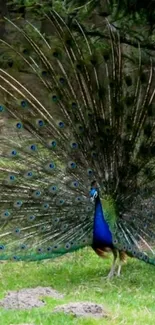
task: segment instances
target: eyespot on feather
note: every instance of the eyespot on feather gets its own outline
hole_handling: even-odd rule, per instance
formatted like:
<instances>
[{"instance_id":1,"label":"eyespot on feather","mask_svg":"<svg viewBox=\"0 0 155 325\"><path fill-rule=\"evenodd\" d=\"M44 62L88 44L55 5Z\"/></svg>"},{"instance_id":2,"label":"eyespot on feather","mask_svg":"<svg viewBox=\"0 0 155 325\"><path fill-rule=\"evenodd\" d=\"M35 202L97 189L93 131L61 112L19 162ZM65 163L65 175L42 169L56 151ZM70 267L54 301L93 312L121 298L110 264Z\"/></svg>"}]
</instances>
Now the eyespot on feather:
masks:
<instances>
[{"instance_id":1,"label":"eyespot on feather","mask_svg":"<svg viewBox=\"0 0 155 325\"><path fill-rule=\"evenodd\" d=\"M35 191L34 191L32 195L34 198L39 199L41 197L42 193L39 189Z\"/></svg>"},{"instance_id":2,"label":"eyespot on feather","mask_svg":"<svg viewBox=\"0 0 155 325\"><path fill-rule=\"evenodd\" d=\"M13 205L16 209L20 209L23 204L24 203L20 200L16 200L18 201L15 201Z\"/></svg>"},{"instance_id":3,"label":"eyespot on feather","mask_svg":"<svg viewBox=\"0 0 155 325\"><path fill-rule=\"evenodd\" d=\"M13 158L17 158L18 157L18 153L16 149L11 149L11 150L8 154L9 157Z\"/></svg>"},{"instance_id":4,"label":"eyespot on feather","mask_svg":"<svg viewBox=\"0 0 155 325\"><path fill-rule=\"evenodd\" d=\"M73 102L72 100L69 104L70 109L71 107L71 110L77 110L78 108L78 103L77 102L73 100Z\"/></svg>"},{"instance_id":5,"label":"eyespot on feather","mask_svg":"<svg viewBox=\"0 0 155 325\"><path fill-rule=\"evenodd\" d=\"M17 105L23 109L26 109L29 105L27 100L26 99L22 99L17 101Z\"/></svg>"},{"instance_id":6,"label":"eyespot on feather","mask_svg":"<svg viewBox=\"0 0 155 325\"><path fill-rule=\"evenodd\" d=\"M60 220L60 219L61 218L57 217L55 218L53 219L55 220L52 220L54 224L58 224Z\"/></svg>"},{"instance_id":7,"label":"eyespot on feather","mask_svg":"<svg viewBox=\"0 0 155 325\"><path fill-rule=\"evenodd\" d=\"M69 161L68 164L68 168L71 169L76 169L77 167L76 163L73 161Z\"/></svg>"},{"instance_id":8,"label":"eyespot on feather","mask_svg":"<svg viewBox=\"0 0 155 325\"><path fill-rule=\"evenodd\" d=\"M44 78L48 76L48 72L45 70L41 70L40 73L40 75Z\"/></svg>"},{"instance_id":9,"label":"eyespot on feather","mask_svg":"<svg viewBox=\"0 0 155 325\"><path fill-rule=\"evenodd\" d=\"M65 86L66 84L66 79L62 76L58 76L57 79L58 81L61 86Z\"/></svg>"},{"instance_id":10,"label":"eyespot on feather","mask_svg":"<svg viewBox=\"0 0 155 325\"><path fill-rule=\"evenodd\" d=\"M71 188L77 189L79 186L79 182L75 180L76 181L72 181L70 184Z\"/></svg>"},{"instance_id":11,"label":"eyespot on feather","mask_svg":"<svg viewBox=\"0 0 155 325\"><path fill-rule=\"evenodd\" d=\"M59 129L63 129L65 127L65 123L62 121L57 121L57 125Z\"/></svg>"},{"instance_id":12,"label":"eyespot on feather","mask_svg":"<svg viewBox=\"0 0 155 325\"><path fill-rule=\"evenodd\" d=\"M55 149L57 146L57 141L54 139L52 139L48 141L48 147L52 149Z\"/></svg>"},{"instance_id":13,"label":"eyespot on feather","mask_svg":"<svg viewBox=\"0 0 155 325\"><path fill-rule=\"evenodd\" d=\"M70 243L66 243L65 245L65 249L68 250L71 248L71 244Z\"/></svg>"},{"instance_id":14,"label":"eyespot on feather","mask_svg":"<svg viewBox=\"0 0 155 325\"><path fill-rule=\"evenodd\" d=\"M93 211L93 207L91 205L87 205L89 206L86 206L85 210L87 211L85 212L92 212Z\"/></svg>"},{"instance_id":15,"label":"eyespot on feather","mask_svg":"<svg viewBox=\"0 0 155 325\"><path fill-rule=\"evenodd\" d=\"M38 149L36 144L30 144L30 145L26 147L26 149L27 151L32 153L36 153Z\"/></svg>"},{"instance_id":16,"label":"eyespot on feather","mask_svg":"<svg viewBox=\"0 0 155 325\"><path fill-rule=\"evenodd\" d=\"M16 236L18 236L22 233L21 232L20 228L16 228L13 230L13 234Z\"/></svg>"},{"instance_id":17,"label":"eyespot on feather","mask_svg":"<svg viewBox=\"0 0 155 325\"><path fill-rule=\"evenodd\" d=\"M20 122L16 122L15 127L17 128L15 129L21 130L23 128L23 124Z\"/></svg>"},{"instance_id":18,"label":"eyespot on feather","mask_svg":"<svg viewBox=\"0 0 155 325\"><path fill-rule=\"evenodd\" d=\"M60 49L53 49L52 52L52 57L56 59L61 59L61 53Z\"/></svg>"},{"instance_id":19,"label":"eyespot on feather","mask_svg":"<svg viewBox=\"0 0 155 325\"><path fill-rule=\"evenodd\" d=\"M43 203L42 206L42 210L48 210L49 208L49 204L47 203Z\"/></svg>"},{"instance_id":20,"label":"eyespot on feather","mask_svg":"<svg viewBox=\"0 0 155 325\"><path fill-rule=\"evenodd\" d=\"M11 217L11 212L8 210L6 210L2 212L1 215L1 219L7 220L8 219Z\"/></svg>"},{"instance_id":21,"label":"eyespot on feather","mask_svg":"<svg viewBox=\"0 0 155 325\"><path fill-rule=\"evenodd\" d=\"M57 206L61 206L64 205L65 201L63 198L60 198L56 200L56 204Z\"/></svg>"},{"instance_id":22,"label":"eyespot on feather","mask_svg":"<svg viewBox=\"0 0 155 325\"><path fill-rule=\"evenodd\" d=\"M5 106L1 105L0 106L0 113L4 113L5 111Z\"/></svg>"},{"instance_id":23,"label":"eyespot on feather","mask_svg":"<svg viewBox=\"0 0 155 325\"><path fill-rule=\"evenodd\" d=\"M56 194L58 192L58 188L57 185L53 184L49 186L51 187L48 188L48 192L52 194Z\"/></svg>"},{"instance_id":24,"label":"eyespot on feather","mask_svg":"<svg viewBox=\"0 0 155 325\"><path fill-rule=\"evenodd\" d=\"M71 141L70 144L71 149L75 150L78 149L78 143L75 142L77 141Z\"/></svg>"},{"instance_id":25,"label":"eyespot on feather","mask_svg":"<svg viewBox=\"0 0 155 325\"><path fill-rule=\"evenodd\" d=\"M41 128L41 127L45 126L45 124L44 120L40 119L36 119L35 123L37 127Z\"/></svg>"},{"instance_id":26,"label":"eyespot on feather","mask_svg":"<svg viewBox=\"0 0 155 325\"><path fill-rule=\"evenodd\" d=\"M45 166L45 170L50 173L52 173L56 170L56 166L54 162L52 161L50 162L48 162Z\"/></svg>"},{"instance_id":27,"label":"eyespot on feather","mask_svg":"<svg viewBox=\"0 0 155 325\"><path fill-rule=\"evenodd\" d=\"M30 179L34 178L35 174L31 171L28 171L24 173L24 178L29 179Z\"/></svg>"},{"instance_id":28,"label":"eyespot on feather","mask_svg":"<svg viewBox=\"0 0 155 325\"><path fill-rule=\"evenodd\" d=\"M82 134L84 132L84 128L82 124L77 124L76 127L77 132L80 134Z\"/></svg>"},{"instance_id":29,"label":"eyespot on feather","mask_svg":"<svg viewBox=\"0 0 155 325\"><path fill-rule=\"evenodd\" d=\"M30 222L33 222L36 218L36 216L35 215L32 215L28 216L27 220Z\"/></svg>"},{"instance_id":30,"label":"eyespot on feather","mask_svg":"<svg viewBox=\"0 0 155 325\"><path fill-rule=\"evenodd\" d=\"M42 254L44 251L45 250L41 247L38 247L36 250L37 253Z\"/></svg>"},{"instance_id":31,"label":"eyespot on feather","mask_svg":"<svg viewBox=\"0 0 155 325\"><path fill-rule=\"evenodd\" d=\"M5 184L8 185L14 185L16 183L16 179L17 180L15 175L11 174L10 175L9 174L5 180Z\"/></svg>"},{"instance_id":32,"label":"eyespot on feather","mask_svg":"<svg viewBox=\"0 0 155 325\"><path fill-rule=\"evenodd\" d=\"M56 92L51 94L50 95L50 99L51 99L53 103L57 104L59 102L60 98L60 97Z\"/></svg>"},{"instance_id":33,"label":"eyespot on feather","mask_svg":"<svg viewBox=\"0 0 155 325\"><path fill-rule=\"evenodd\" d=\"M57 244L55 244L52 248L53 251L57 251L59 249L59 245Z\"/></svg>"},{"instance_id":34,"label":"eyespot on feather","mask_svg":"<svg viewBox=\"0 0 155 325\"><path fill-rule=\"evenodd\" d=\"M82 202L83 201L81 196L79 196L75 198L75 202L78 204Z\"/></svg>"},{"instance_id":35,"label":"eyespot on feather","mask_svg":"<svg viewBox=\"0 0 155 325\"><path fill-rule=\"evenodd\" d=\"M25 244L21 244L19 248L22 250L26 250L27 249L27 245Z\"/></svg>"},{"instance_id":36,"label":"eyespot on feather","mask_svg":"<svg viewBox=\"0 0 155 325\"><path fill-rule=\"evenodd\" d=\"M90 168L87 169L87 174L89 177L94 176L94 173L92 169Z\"/></svg>"},{"instance_id":37,"label":"eyespot on feather","mask_svg":"<svg viewBox=\"0 0 155 325\"><path fill-rule=\"evenodd\" d=\"M48 246L50 247L47 247L47 252L50 253L52 252L52 247Z\"/></svg>"}]
</instances>

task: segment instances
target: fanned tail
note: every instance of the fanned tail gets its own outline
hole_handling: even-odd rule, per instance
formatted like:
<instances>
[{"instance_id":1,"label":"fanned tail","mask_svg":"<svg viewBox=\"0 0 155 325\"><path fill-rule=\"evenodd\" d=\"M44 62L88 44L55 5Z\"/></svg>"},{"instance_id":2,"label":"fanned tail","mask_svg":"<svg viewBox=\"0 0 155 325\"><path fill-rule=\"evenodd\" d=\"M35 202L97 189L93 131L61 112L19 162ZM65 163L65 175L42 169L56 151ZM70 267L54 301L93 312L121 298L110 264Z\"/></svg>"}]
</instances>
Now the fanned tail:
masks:
<instances>
[{"instance_id":1,"label":"fanned tail","mask_svg":"<svg viewBox=\"0 0 155 325\"><path fill-rule=\"evenodd\" d=\"M120 43L119 35L112 30L108 22L109 38L106 42L95 45L86 36L78 23L80 34L72 33L58 14L54 12L48 18L52 25L53 35L47 39L29 22L22 29L10 21L19 37L16 48L11 44L1 40L6 60L2 58L3 66L0 70L0 94L1 102L0 109L4 126L0 135L1 146L0 159L0 238L1 260L10 258L34 260L54 257L93 243L93 226L94 206L90 201L88 195L91 182L95 179L99 185L107 220L113 235L113 244L120 249L149 263L154 263L155 224L154 207L155 171L154 167L155 151L154 130L155 124L154 94L154 63L139 49L131 50ZM110 215L108 211L112 201L113 208Z\"/></svg>"}]
</instances>

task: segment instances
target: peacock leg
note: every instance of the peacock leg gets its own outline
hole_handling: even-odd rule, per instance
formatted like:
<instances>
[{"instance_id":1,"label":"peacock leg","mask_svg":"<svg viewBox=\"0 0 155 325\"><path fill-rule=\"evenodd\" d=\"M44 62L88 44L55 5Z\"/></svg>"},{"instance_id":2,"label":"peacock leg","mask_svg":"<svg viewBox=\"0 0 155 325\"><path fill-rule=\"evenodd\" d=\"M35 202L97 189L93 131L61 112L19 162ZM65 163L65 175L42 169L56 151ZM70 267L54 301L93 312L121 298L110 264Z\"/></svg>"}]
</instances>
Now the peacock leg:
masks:
<instances>
[{"instance_id":1,"label":"peacock leg","mask_svg":"<svg viewBox=\"0 0 155 325\"><path fill-rule=\"evenodd\" d=\"M119 251L119 259L118 270L116 275L119 277L121 273L122 264L125 262L126 262L126 253L123 251Z\"/></svg>"},{"instance_id":2,"label":"peacock leg","mask_svg":"<svg viewBox=\"0 0 155 325\"><path fill-rule=\"evenodd\" d=\"M122 261L120 259L119 262L117 274L118 278L120 276L121 272L122 265Z\"/></svg>"},{"instance_id":3,"label":"peacock leg","mask_svg":"<svg viewBox=\"0 0 155 325\"><path fill-rule=\"evenodd\" d=\"M116 249L112 249L113 255L114 257L112 266L107 278L109 279L113 277L115 272L116 265L117 255L117 250Z\"/></svg>"}]
</instances>

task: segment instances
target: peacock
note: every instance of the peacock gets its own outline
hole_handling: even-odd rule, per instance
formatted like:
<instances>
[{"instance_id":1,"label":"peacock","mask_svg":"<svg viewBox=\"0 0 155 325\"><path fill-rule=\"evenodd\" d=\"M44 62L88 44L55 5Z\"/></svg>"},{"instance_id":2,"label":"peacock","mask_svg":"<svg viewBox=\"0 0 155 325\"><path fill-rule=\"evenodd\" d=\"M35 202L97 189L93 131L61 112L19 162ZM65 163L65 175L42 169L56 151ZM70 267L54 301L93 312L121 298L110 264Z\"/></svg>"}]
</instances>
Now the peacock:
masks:
<instances>
[{"instance_id":1,"label":"peacock","mask_svg":"<svg viewBox=\"0 0 155 325\"><path fill-rule=\"evenodd\" d=\"M123 261L129 256L155 266L155 98L154 57L138 45L135 49L121 43L118 31L113 28L107 19L104 28L107 36L103 41L90 39L76 20L77 29L73 31L59 14L54 11L46 17L51 27L49 35L42 34L37 26L28 21L16 23L6 18L10 32L10 37L7 41L1 38L0 97L0 120L1 124L0 137L0 260L25 261L35 261L54 258L87 246L92 248L100 257L104 257L108 251L113 253L113 263L108 277L120 274Z\"/></svg>"}]
</instances>

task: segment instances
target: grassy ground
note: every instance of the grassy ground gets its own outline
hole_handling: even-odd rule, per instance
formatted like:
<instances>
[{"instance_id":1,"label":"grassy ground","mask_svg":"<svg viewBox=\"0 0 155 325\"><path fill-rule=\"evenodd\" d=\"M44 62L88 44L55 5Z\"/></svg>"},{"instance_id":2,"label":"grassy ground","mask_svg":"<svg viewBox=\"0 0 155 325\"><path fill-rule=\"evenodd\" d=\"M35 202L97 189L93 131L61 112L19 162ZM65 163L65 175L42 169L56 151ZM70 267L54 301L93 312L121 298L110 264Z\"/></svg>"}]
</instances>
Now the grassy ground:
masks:
<instances>
[{"instance_id":1,"label":"grassy ground","mask_svg":"<svg viewBox=\"0 0 155 325\"><path fill-rule=\"evenodd\" d=\"M38 286L50 286L65 294L65 298L61 300L55 300L51 298L45 298L47 303L45 307L39 308L35 308L29 311L17 311L0 309L0 324L7 325L13 324L30 323L37 325L68 325L72 324L87 325L116 325L120 324L143 325L155 325L155 267L130 259L127 264L123 266L123 273L120 278L116 278L109 282L104 279L108 272L110 267L111 259L105 260L100 259L90 250L87 249L58 259L53 261L48 261L36 263L8 263L0 264L0 298L4 297L5 293L9 290L15 290L23 288L30 288ZM73 301L90 301L103 304L110 315L108 319L97 320L91 319L78 319L71 316L67 316L61 313L52 315L52 311L55 306L59 304L65 303Z\"/></svg>"}]
</instances>

